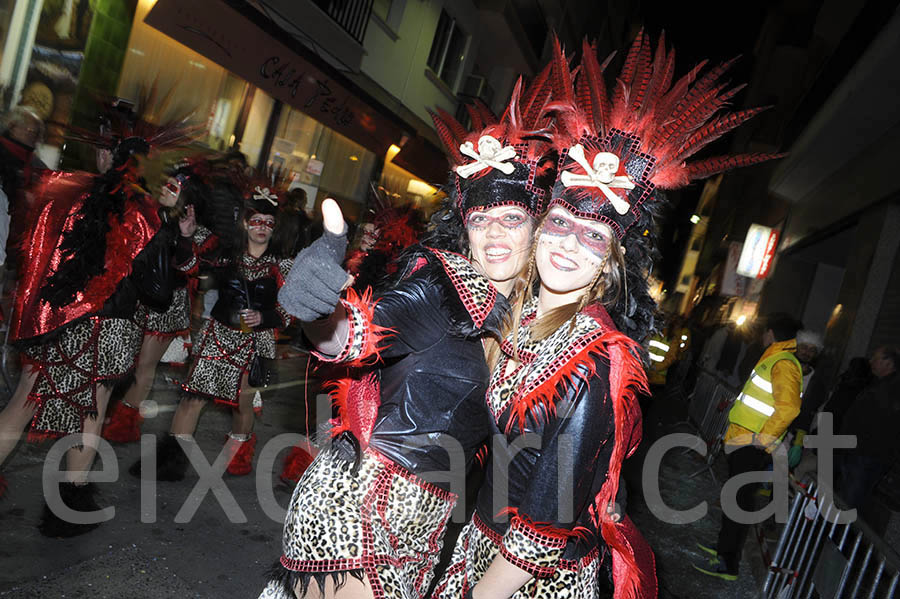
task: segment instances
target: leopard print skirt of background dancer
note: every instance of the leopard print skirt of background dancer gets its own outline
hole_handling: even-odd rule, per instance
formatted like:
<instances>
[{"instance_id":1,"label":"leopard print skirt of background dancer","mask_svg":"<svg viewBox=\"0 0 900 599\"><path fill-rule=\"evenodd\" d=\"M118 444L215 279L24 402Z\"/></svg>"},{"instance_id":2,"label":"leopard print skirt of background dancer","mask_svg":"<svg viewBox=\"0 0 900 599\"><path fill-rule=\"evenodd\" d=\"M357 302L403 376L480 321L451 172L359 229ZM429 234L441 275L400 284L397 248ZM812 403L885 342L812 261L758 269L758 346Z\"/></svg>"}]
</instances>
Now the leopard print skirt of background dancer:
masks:
<instances>
[{"instance_id":1,"label":"leopard print skirt of background dancer","mask_svg":"<svg viewBox=\"0 0 900 599\"><path fill-rule=\"evenodd\" d=\"M52 339L23 350L23 367L30 368L38 375L27 400L36 404L37 411L31 423L31 436L59 436L81 432L85 417L95 415L97 410L96 397L97 382L110 386L130 375L141 346L142 332L130 319L92 317L70 324Z\"/></svg>"},{"instance_id":2,"label":"leopard print skirt of background dancer","mask_svg":"<svg viewBox=\"0 0 900 599\"><path fill-rule=\"evenodd\" d=\"M275 333L272 328L245 333L227 326L214 319L209 319L200 330L193 352L194 361L188 380L181 388L187 393L234 407L239 405L242 375L250 371L252 360L258 355L262 358L275 359Z\"/></svg>"},{"instance_id":3,"label":"leopard print skirt of background dancer","mask_svg":"<svg viewBox=\"0 0 900 599\"><path fill-rule=\"evenodd\" d=\"M358 473L352 471L353 462L344 460L336 446L321 452L297 484L287 513L283 536L282 580L271 580L259 599L286 599L295 596L285 588L306 577L322 579L322 575L346 573L365 574L376 599L420 599L428 591L440 553L445 529L456 501L456 496L424 481L370 449L364 451Z\"/></svg>"},{"instance_id":4,"label":"leopard print skirt of background dancer","mask_svg":"<svg viewBox=\"0 0 900 599\"><path fill-rule=\"evenodd\" d=\"M491 529L475 514L472 520L463 529L454 548L449 567L432 594L433 599L458 599L470 587L477 583L500 552L500 535ZM512 599L598 599L600 591L598 581L600 564L599 551L595 550L579 561L560 560L551 576L532 579L512 595Z\"/></svg>"},{"instance_id":5,"label":"leopard print skirt of background dancer","mask_svg":"<svg viewBox=\"0 0 900 599\"><path fill-rule=\"evenodd\" d=\"M173 300L168 309L162 313L155 312L139 302L136 311L134 320L144 333L164 337L174 338L190 330L190 301L187 287L174 289Z\"/></svg>"}]
</instances>

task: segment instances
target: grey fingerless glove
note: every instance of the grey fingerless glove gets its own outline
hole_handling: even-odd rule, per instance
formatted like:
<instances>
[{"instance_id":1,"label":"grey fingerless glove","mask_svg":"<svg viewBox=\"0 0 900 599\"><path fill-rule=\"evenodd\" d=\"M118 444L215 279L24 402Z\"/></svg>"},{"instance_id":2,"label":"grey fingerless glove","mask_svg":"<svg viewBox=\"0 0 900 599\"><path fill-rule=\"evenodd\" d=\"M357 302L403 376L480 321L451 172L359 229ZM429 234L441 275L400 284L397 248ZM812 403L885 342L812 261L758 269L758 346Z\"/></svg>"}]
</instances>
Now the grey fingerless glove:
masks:
<instances>
[{"instance_id":1,"label":"grey fingerless glove","mask_svg":"<svg viewBox=\"0 0 900 599\"><path fill-rule=\"evenodd\" d=\"M335 235L326 230L318 239L298 254L284 284L279 291L278 300L282 307L295 317L304 322L310 322L332 314L340 299L341 292L348 279L349 275L341 266L347 247L347 228L345 224L343 234Z\"/></svg>"}]
</instances>

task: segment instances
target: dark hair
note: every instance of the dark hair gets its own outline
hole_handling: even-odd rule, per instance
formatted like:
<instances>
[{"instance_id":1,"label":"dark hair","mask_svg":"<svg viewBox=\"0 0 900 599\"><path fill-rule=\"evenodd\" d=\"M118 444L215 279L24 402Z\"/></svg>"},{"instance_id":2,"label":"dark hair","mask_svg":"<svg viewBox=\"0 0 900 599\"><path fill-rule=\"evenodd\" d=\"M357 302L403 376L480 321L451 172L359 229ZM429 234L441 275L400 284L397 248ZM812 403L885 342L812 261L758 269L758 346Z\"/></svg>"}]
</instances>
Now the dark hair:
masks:
<instances>
[{"instance_id":1,"label":"dark hair","mask_svg":"<svg viewBox=\"0 0 900 599\"><path fill-rule=\"evenodd\" d=\"M796 337L798 331L803 328L803 324L793 317L786 313L774 313L767 316L765 320L764 331L771 330L777 342L787 341Z\"/></svg>"}]
</instances>

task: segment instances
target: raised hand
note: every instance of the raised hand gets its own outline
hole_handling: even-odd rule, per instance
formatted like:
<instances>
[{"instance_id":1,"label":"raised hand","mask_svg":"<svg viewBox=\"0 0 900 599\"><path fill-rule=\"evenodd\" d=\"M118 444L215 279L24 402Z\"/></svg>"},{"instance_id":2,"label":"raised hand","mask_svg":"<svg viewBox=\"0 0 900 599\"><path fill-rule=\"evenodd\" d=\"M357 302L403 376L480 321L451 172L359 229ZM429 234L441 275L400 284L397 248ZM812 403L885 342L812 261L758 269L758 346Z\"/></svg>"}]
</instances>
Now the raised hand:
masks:
<instances>
[{"instance_id":1,"label":"raised hand","mask_svg":"<svg viewBox=\"0 0 900 599\"><path fill-rule=\"evenodd\" d=\"M278 297L279 303L292 315L304 322L310 322L331 314L339 301L341 292L352 282L352 277L341 267L347 247L347 229L339 205L331 198L322 201L322 211L324 230L323 235L298 254Z\"/></svg>"}]
</instances>

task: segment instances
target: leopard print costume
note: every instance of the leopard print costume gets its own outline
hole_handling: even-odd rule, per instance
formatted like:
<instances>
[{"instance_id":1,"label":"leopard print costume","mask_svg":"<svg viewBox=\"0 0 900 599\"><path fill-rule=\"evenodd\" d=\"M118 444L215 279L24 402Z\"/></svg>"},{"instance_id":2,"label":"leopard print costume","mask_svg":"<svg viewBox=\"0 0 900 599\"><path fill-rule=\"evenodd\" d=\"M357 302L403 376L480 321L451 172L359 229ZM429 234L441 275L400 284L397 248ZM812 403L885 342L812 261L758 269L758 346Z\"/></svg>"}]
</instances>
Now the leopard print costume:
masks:
<instances>
[{"instance_id":1,"label":"leopard print costume","mask_svg":"<svg viewBox=\"0 0 900 599\"><path fill-rule=\"evenodd\" d=\"M60 334L48 341L23 349L23 363L37 375L28 399L38 407L31 423L32 437L60 436L82 432L83 420L97 413L96 392L98 383L111 385L131 374L143 338L140 330L130 319L94 317L78 321L65 327Z\"/></svg>"},{"instance_id":2,"label":"leopard print costume","mask_svg":"<svg viewBox=\"0 0 900 599\"><path fill-rule=\"evenodd\" d=\"M275 329L259 329L246 333L228 326L214 319L210 319L202 327L193 350L194 360L187 382L181 386L184 392L234 407L238 407L242 376L250 371L251 364L257 355L265 359L275 359ZM245 253L239 271L249 281L275 275L280 287L292 264L292 260L279 260L268 254L256 259ZM280 306L276 306L284 324L290 322L290 316Z\"/></svg>"},{"instance_id":3,"label":"leopard print costume","mask_svg":"<svg viewBox=\"0 0 900 599\"><path fill-rule=\"evenodd\" d=\"M353 463L345 461L336 448L332 447L319 453L296 487L290 503L283 534L283 553L280 562L285 569L301 573L364 571L376 599L420 599L427 592L439 557L445 528L456 501L456 496L416 477L370 448L363 453L358 474L353 472ZM259 599L292 598L280 581L272 580L262 592Z\"/></svg>"},{"instance_id":4,"label":"leopard print costume","mask_svg":"<svg viewBox=\"0 0 900 599\"><path fill-rule=\"evenodd\" d=\"M134 318L136 323L142 330L146 334L167 338L173 338L181 335L190 330L190 301L187 287L182 287L174 290L172 302L164 313L159 313L150 309L139 301Z\"/></svg>"},{"instance_id":5,"label":"leopard print costume","mask_svg":"<svg viewBox=\"0 0 900 599\"><path fill-rule=\"evenodd\" d=\"M454 548L449 568L432 594L433 599L456 599L483 576L495 558L500 552L501 538L475 514L460 534L460 540ZM512 595L512 599L531 599L535 597L552 597L556 599L599 599L600 593L598 578L601 561L599 551L595 550L580 560L559 560L551 576L532 579Z\"/></svg>"}]
</instances>

